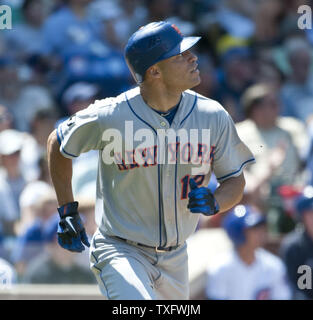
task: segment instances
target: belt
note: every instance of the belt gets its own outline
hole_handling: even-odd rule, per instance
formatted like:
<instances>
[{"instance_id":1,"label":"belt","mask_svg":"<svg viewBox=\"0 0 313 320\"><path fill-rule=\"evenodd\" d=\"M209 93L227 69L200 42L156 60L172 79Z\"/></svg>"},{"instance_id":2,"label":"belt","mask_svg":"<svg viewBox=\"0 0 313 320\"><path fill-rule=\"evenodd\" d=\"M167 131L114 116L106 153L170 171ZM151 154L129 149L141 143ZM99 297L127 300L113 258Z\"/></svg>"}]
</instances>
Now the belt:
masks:
<instances>
[{"instance_id":1,"label":"belt","mask_svg":"<svg viewBox=\"0 0 313 320\"><path fill-rule=\"evenodd\" d=\"M169 252L178 248L181 245L172 246L168 247L156 246L149 246L144 244L138 243L134 241L126 239L116 236L113 237L116 238L132 245L135 245L144 247L148 248L153 249L157 252Z\"/></svg>"}]
</instances>

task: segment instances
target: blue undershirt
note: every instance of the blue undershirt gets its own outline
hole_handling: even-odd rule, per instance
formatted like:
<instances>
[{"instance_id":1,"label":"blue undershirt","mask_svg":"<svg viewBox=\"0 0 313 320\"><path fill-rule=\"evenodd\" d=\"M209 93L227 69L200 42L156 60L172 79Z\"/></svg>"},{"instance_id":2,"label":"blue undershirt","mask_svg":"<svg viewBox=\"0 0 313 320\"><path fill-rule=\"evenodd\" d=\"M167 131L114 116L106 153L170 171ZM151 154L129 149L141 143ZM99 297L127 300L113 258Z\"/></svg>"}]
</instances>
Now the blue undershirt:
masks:
<instances>
[{"instance_id":1,"label":"blue undershirt","mask_svg":"<svg viewBox=\"0 0 313 320\"><path fill-rule=\"evenodd\" d=\"M164 112L153 109L155 111L166 119L169 123L171 125L179 106L181 99L180 99L179 103L175 106L166 112Z\"/></svg>"}]
</instances>

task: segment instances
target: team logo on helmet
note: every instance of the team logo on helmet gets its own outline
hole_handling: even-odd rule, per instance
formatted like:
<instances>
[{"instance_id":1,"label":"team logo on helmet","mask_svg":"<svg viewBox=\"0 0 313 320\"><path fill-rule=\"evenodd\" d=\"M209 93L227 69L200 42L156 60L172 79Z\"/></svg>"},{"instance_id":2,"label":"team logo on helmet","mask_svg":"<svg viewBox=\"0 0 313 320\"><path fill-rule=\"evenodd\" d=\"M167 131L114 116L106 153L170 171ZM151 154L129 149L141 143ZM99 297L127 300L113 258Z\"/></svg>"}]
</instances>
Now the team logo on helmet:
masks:
<instances>
[{"instance_id":1,"label":"team logo on helmet","mask_svg":"<svg viewBox=\"0 0 313 320\"><path fill-rule=\"evenodd\" d=\"M152 37L149 39L148 48L151 49L156 46L160 44L161 43L161 39L157 34L156 36Z\"/></svg>"},{"instance_id":2,"label":"team logo on helmet","mask_svg":"<svg viewBox=\"0 0 313 320\"><path fill-rule=\"evenodd\" d=\"M182 34L178 27L174 24L170 25L173 27L171 28L174 28L176 32L180 34L181 36Z\"/></svg>"}]
</instances>

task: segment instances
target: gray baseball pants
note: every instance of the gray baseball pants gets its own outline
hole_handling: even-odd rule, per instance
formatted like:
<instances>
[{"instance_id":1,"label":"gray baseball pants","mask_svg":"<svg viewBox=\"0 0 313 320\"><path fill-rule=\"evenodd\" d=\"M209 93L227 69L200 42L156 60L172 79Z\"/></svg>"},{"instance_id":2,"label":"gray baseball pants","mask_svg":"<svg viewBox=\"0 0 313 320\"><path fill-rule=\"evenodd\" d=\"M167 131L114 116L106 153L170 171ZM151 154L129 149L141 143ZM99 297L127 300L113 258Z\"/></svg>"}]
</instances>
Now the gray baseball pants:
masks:
<instances>
[{"instance_id":1,"label":"gray baseball pants","mask_svg":"<svg viewBox=\"0 0 313 320\"><path fill-rule=\"evenodd\" d=\"M115 237L104 236L98 229L92 240L90 250L90 265L91 269L95 275L102 293L107 299L122 300L184 300L189 299L188 265L187 250L186 242L176 249L168 252L158 252L154 249L128 243Z\"/></svg>"}]
</instances>

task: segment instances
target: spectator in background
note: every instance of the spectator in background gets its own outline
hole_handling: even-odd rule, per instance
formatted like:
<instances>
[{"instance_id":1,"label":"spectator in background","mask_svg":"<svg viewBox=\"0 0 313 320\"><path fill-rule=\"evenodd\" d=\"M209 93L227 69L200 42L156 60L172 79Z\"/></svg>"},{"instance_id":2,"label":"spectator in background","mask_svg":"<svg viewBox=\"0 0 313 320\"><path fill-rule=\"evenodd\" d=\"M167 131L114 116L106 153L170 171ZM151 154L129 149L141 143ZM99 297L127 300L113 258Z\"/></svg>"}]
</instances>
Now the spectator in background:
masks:
<instances>
[{"instance_id":1,"label":"spectator in background","mask_svg":"<svg viewBox=\"0 0 313 320\"><path fill-rule=\"evenodd\" d=\"M281 185L290 184L301 183L301 176L299 176L301 165L301 161L295 141L298 141L293 131L294 122L297 128L301 128L304 138L307 142L307 137L303 128L299 122L293 119L283 119L279 118L280 105L275 91L270 86L263 84L257 84L247 89L242 98L242 104L244 108L247 119L241 122L236 125L239 137L243 140L252 151L256 159L256 164L250 167L247 171L251 178L247 180L247 186L251 183L257 182L263 179L264 175L268 177L268 173L272 173L267 185L263 186L263 196L264 210L271 210L270 224L271 228L270 231L274 233L279 233L289 232L294 226L292 219L288 218L283 212L279 196L277 194L278 189ZM275 171L273 173L273 164Z\"/></svg>"},{"instance_id":2,"label":"spectator in background","mask_svg":"<svg viewBox=\"0 0 313 320\"><path fill-rule=\"evenodd\" d=\"M286 41L285 48L286 53L291 70L286 82L281 89L281 93L283 105L282 115L293 117L306 123L311 115L313 115L313 94L312 63L312 48L305 38L293 37Z\"/></svg>"},{"instance_id":3,"label":"spectator in background","mask_svg":"<svg viewBox=\"0 0 313 320\"><path fill-rule=\"evenodd\" d=\"M218 23L225 31L225 33L233 37L244 39L248 39L254 34L255 30L255 24L253 20L253 16L257 9L258 4L256 1L244 0L227 0L220 4L216 13L216 18Z\"/></svg>"},{"instance_id":4,"label":"spectator in background","mask_svg":"<svg viewBox=\"0 0 313 320\"><path fill-rule=\"evenodd\" d=\"M51 177L49 173L48 167L47 158L46 154L43 154L39 159L38 163L39 169L39 175L38 180L41 181L45 182L50 185L52 185L52 182Z\"/></svg>"},{"instance_id":5,"label":"spectator in background","mask_svg":"<svg viewBox=\"0 0 313 320\"><path fill-rule=\"evenodd\" d=\"M38 197L32 207L34 212L30 212L31 217L28 217L29 221L25 221L26 217L23 217L25 225L24 226L25 230L17 239L16 246L12 253L12 260L16 268L19 275L22 275L30 261L31 261L42 252L43 248L44 240L44 230L47 226L47 223L52 223L49 220L56 212L57 203L54 191L49 187L46 193L42 193L40 198ZM34 220L30 220L31 218Z\"/></svg>"},{"instance_id":6,"label":"spectator in background","mask_svg":"<svg viewBox=\"0 0 313 320\"><path fill-rule=\"evenodd\" d=\"M103 50L103 47L99 44L98 33L97 29L99 25L88 17L88 6L91 0L69 0L67 1L63 1L63 6L49 16L44 23L43 28L43 41L41 49L41 53L59 60L75 53L81 53L88 54L94 51Z\"/></svg>"},{"instance_id":7,"label":"spectator in background","mask_svg":"<svg viewBox=\"0 0 313 320\"><path fill-rule=\"evenodd\" d=\"M50 130L53 130L54 126L55 123L58 117L57 118L57 113L53 110L47 109L43 109L37 111L32 118L30 132L37 142L38 152L40 155L43 154L46 148L46 142L49 135Z\"/></svg>"},{"instance_id":8,"label":"spectator in background","mask_svg":"<svg viewBox=\"0 0 313 320\"><path fill-rule=\"evenodd\" d=\"M31 123L35 117L36 113L42 110L48 110L52 113L55 109L55 102L51 92L46 86L39 84L32 83L29 78L24 84L14 105L13 110L14 117L15 123L15 128L22 131L30 132L31 128Z\"/></svg>"},{"instance_id":9,"label":"spectator in background","mask_svg":"<svg viewBox=\"0 0 313 320\"><path fill-rule=\"evenodd\" d=\"M6 56L0 56L0 84L1 82L0 91L0 104L5 105L8 109L9 112L13 117L14 113L14 108L20 93L22 87L22 83L19 74L18 65L12 61L13 60Z\"/></svg>"},{"instance_id":10,"label":"spectator in background","mask_svg":"<svg viewBox=\"0 0 313 320\"><path fill-rule=\"evenodd\" d=\"M313 267L313 186L307 186L300 197L296 200L296 207L298 220L302 225L302 227L298 228L287 236L283 241L281 248L281 255L287 267L288 275L289 280L292 286L293 294L293 299L313 299L313 289L301 289L298 285L298 279L302 275L298 273L298 267L305 265L310 267L312 273Z\"/></svg>"},{"instance_id":11,"label":"spectator in background","mask_svg":"<svg viewBox=\"0 0 313 320\"><path fill-rule=\"evenodd\" d=\"M146 7L148 11L148 15L147 20L150 21L160 21L167 20L167 18L173 15L174 11L174 1L172 0L145 0L145 7Z\"/></svg>"},{"instance_id":12,"label":"spectator in background","mask_svg":"<svg viewBox=\"0 0 313 320\"><path fill-rule=\"evenodd\" d=\"M50 199L51 201L56 197L54 196L52 186L47 183L47 182L36 180L27 184L20 195L19 202L21 210L20 220L15 224L15 231L16 235L20 237L25 234L27 229L37 221L35 220L40 220L41 212L42 208L44 205L43 200L49 204Z\"/></svg>"},{"instance_id":13,"label":"spectator in background","mask_svg":"<svg viewBox=\"0 0 313 320\"><path fill-rule=\"evenodd\" d=\"M54 129L54 125L57 120L57 113L52 109L41 109L35 111L33 116L30 120L30 134L24 133L25 139L21 154L22 163L21 167L24 174L28 181L39 179L42 172L40 165L44 164L39 162L45 157L46 149L46 143L49 131Z\"/></svg>"},{"instance_id":14,"label":"spectator in background","mask_svg":"<svg viewBox=\"0 0 313 320\"><path fill-rule=\"evenodd\" d=\"M121 20L117 22L117 30L119 30L119 37L123 37L121 39L121 43L125 44L130 36L140 27L148 23L147 16L148 12L147 8L142 5L143 1L139 0L127 1L129 0L121 0L120 3L121 8L123 11L123 16ZM122 29L125 32L121 32Z\"/></svg>"},{"instance_id":15,"label":"spectator in background","mask_svg":"<svg viewBox=\"0 0 313 320\"><path fill-rule=\"evenodd\" d=\"M54 217L48 222L43 234L45 245L45 250L35 259L31 263L28 267L21 282L30 283L34 283L41 284L45 283L52 284L95 284L96 281L92 273L84 267L79 264L75 260L78 253L69 252L60 247L57 241L57 230L58 220Z\"/></svg>"},{"instance_id":16,"label":"spectator in background","mask_svg":"<svg viewBox=\"0 0 313 320\"><path fill-rule=\"evenodd\" d=\"M123 49L125 44L132 33L136 31L141 26L146 24L147 20L147 9L141 5L141 1L135 0L131 1L119 0L121 1L111 0L97 0L90 3L89 8L90 15L95 17L101 21L103 26L102 30L105 41L109 42L114 48Z\"/></svg>"},{"instance_id":17,"label":"spectator in background","mask_svg":"<svg viewBox=\"0 0 313 320\"><path fill-rule=\"evenodd\" d=\"M92 82L100 84L103 89L103 94L109 96L118 94L126 88L129 88L131 77L128 70L121 51L113 47L107 40L102 38L102 32L103 26L99 16L89 16L89 8L90 0L68 0L65 5L55 12L51 14L44 24L43 31L44 38L41 51L43 58L51 66L54 71L53 82L53 89L58 99L66 88L75 82L83 81Z\"/></svg>"},{"instance_id":18,"label":"spectator in background","mask_svg":"<svg viewBox=\"0 0 313 320\"><path fill-rule=\"evenodd\" d=\"M264 59L260 58L256 60L256 73L255 82L258 83L265 83L273 87L274 90L280 90L282 85L284 81L284 76L282 72L273 60L274 59Z\"/></svg>"},{"instance_id":19,"label":"spectator in background","mask_svg":"<svg viewBox=\"0 0 313 320\"><path fill-rule=\"evenodd\" d=\"M26 184L26 180L20 168L20 164L21 160L20 155L24 139L23 134L13 129L10 129L0 132L0 157L2 168L2 172L0 172L0 220L3 226L3 231L6 236L14 236L14 232L13 228L14 222L20 218L19 197Z\"/></svg>"},{"instance_id":20,"label":"spectator in background","mask_svg":"<svg viewBox=\"0 0 313 320\"><path fill-rule=\"evenodd\" d=\"M54 102L51 93L45 86L38 84L32 82L32 75L24 72L23 66L12 62L9 58L0 58L0 103L6 106L13 119L13 127L21 131L29 131L29 127L31 119L37 110L45 108L54 108Z\"/></svg>"},{"instance_id":21,"label":"spectator in background","mask_svg":"<svg viewBox=\"0 0 313 320\"><path fill-rule=\"evenodd\" d=\"M0 56L3 56L7 50L6 42L5 39L4 34L2 31L0 34Z\"/></svg>"},{"instance_id":22,"label":"spectator in background","mask_svg":"<svg viewBox=\"0 0 313 320\"><path fill-rule=\"evenodd\" d=\"M0 105L0 132L1 132L8 129L12 128L13 122L12 116L9 112L7 108L3 105Z\"/></svg>"},{"instance_id":23,"label":"spectator in background","mask_svg":"<svg viewBox=\"0 0 313 320\"><path fill-rule=\"evenodd\" d=\"M100 34L105 42L109 43L112 47L117 49L122 50L124 44L123 37L123 33L128 33L128 30L118 29L123 27L123 12L120 6L118 1L105 0L101 0L92 2L89 7L90 11L90 15L98 18L100 22L102 27L101 34Z\"/></svg>"},{"instance_id":24,"label":"spectator in background","mask_svg":"<svg viewBox=\"0 0 313 320\"><path fill-rule=\"evenodd\" d=\"M84 82L77 82L68 87L65 91L62 96L62 104L64 108L64 112L68 115L72 115L81 110L86 108L96 100L99 96L100 92L100 88L95 84Z\"/></svg>"},{"instance_id":25,"label":"spectator in background","mask_svg":"<svg viewBox=\"0 0 313 320\"><path fill-rule=\"evenodd\" d=\"M285 267L280 259L269 252L261 248L265 243L266 235L266 221L264 216L253 208L248 206L238 205L228 214L223 222L223 226L234 245L234 249L224 255L217 258L213 265L208 270L208 277L206 291L207 299L230 300L271 300L290 299L290 290L285 280Z\"/></svg>"},{"instance_id":26,"label":"spectator in background","mask_svg":"<svg viewBox=\"0 0 313 320\"><path fill-rule=\"evenodd\" d=\"M264 0L258 2L257 7L254 13L253 12L255 27L255 31L252 38L253 46L261 50L266 49L270 49L270 50L281 42L282 38L281 22L285 16L285 9L284 2L280 0Z\"/></svg>"},{"instance_id":27,"label":"spectator in background","mask_svg":"<svg viewBox=\"0 0 313 320\"><path fill-rule=\"evenodd\" d=\"M225 36L220 39L219 44L218 44L222 68L221 68L218 81L219 85L217 93L217 100L225 107L232 117L235 122L241 121L244 119L244 115L240 101L242 95L247 88L253 83L255 74L254 69L254 65L251 51L244 41L240 39Z\"/></svg>"},{"instance_id":28,"label":"spectator in background","mask_svg":"<svg viewBox=\"0 0 313 320\"><path fill-rule=\"evenodd\" d=\"M23 21L21 23L15 24L11 30L5 32L6 41L7 41L8 52L14 60L23 63L27 61L31 56L38 53L40 48L40 44L42 40L42 25L45 18L47 14L44 4L42 0L23 0L21 9Z\"/></svg>"}]
</instances>

